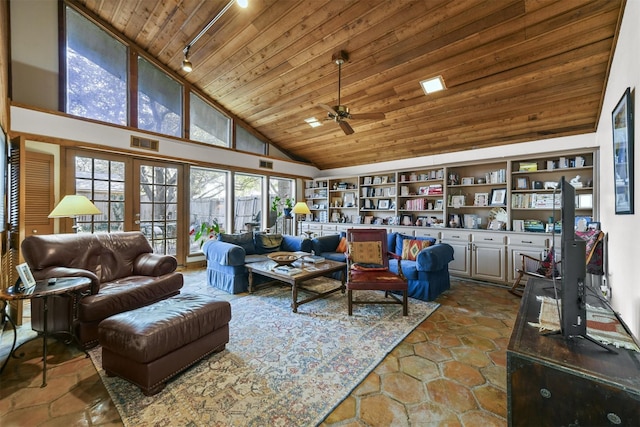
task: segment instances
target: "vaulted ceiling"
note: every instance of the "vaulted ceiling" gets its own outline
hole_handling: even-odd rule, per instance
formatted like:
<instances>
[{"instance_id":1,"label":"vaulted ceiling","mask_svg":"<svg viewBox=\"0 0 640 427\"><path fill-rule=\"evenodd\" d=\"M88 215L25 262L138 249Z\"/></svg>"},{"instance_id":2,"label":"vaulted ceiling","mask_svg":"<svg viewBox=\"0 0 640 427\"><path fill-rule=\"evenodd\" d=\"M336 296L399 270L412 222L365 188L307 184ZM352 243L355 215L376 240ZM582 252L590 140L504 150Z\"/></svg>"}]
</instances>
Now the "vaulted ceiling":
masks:
<instances>
[{"instance_id":1,"label":"vaulted ceiling","mask_svg":"<svg viewBox=\"0 0 640 427\"><path fill-rule=\"evenodd\" d=\"M232 6L189 50L194 69L188 74L180 70L184 48L226 4L228 0L76 0L89 10L184 78L291 156L326 169L593 132L596 127L624 1L540 0L251 0L247 9ZM346 51L350 59L342 65L340 104L348 106L353 114L384 113L384 119L347 119L355 132L348 136L320 105L337 106L338 86L338 66L331 57L339 51ZM444 78L447 90L426 96L418 82L438 74ZM312 129L304 120L313 116L323 125Z\"/></svg>"}]
</instances>

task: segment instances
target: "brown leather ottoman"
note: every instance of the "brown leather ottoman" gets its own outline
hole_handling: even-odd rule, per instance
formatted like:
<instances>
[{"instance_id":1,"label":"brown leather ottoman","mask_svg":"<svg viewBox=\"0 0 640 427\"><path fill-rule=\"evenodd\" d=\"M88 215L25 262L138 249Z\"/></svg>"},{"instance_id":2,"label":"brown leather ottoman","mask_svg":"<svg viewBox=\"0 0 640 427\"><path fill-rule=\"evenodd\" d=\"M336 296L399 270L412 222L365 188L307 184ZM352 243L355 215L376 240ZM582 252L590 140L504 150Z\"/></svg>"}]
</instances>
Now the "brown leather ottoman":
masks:
<instances>
[{"instance_id":1,"label":"brown leather ottoman","mask_svg":"<svg viewBox=\"0 0 640 427\"><path fill-rule=\"evenodd\" d=\"M107 376L119 376L139 386L145 395L154 395L163 389L166 381L213 352L222 351L229 340L229 332L228 323L231 318L231 307L228 302L217 300L209 296L196 294L180 294L144 307L112 316L99 323L99 341L102 347L102 364Z\"/></svg>"}]
</instances>

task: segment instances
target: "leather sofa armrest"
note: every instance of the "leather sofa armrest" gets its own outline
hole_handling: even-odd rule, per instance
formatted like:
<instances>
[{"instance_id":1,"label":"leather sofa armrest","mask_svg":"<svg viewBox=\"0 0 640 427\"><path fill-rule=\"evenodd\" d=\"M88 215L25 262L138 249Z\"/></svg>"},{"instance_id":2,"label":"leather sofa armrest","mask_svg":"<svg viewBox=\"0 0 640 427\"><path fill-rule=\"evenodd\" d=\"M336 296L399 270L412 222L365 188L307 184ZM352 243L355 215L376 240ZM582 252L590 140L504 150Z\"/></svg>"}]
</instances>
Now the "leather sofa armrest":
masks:
<instances>
[{"instance_id":1,"label":"leather sofa armrest","mask_svg":"<svg viewBox=\"0 0 640 427\"><path fill-rule=\"evenodd\" d=\"M209 240L203 245L202 250L206 258L208 263L215 263L228 266L241 266L245 264L245 260L246 252L241 246L230 243L218 241L219 240Z\"/></svg>"},{"instance_id":2,"label":"leather sofa armrest","mask_svg":"<svg viewBox=\"0 0 640 427\"><path fill-rule=\"evenodd\" d=\"M85 277L91 279L91 294L96 294L99 292L100 284L100 280L96 275L96 274L88 270L59 266L51 266L38 271L33 271L34 278L37 280L45 280L50 278L69 277Z\"/></svg>"},{"instance_id":3,"label":"leather sofa armrest","mask_svg":"<svg viewBox=\"0 0 640 427\"><path fill-rule=\"evenodd\" d=\"M428 247L420 251L416 259L416 267L418 271L438 271L443 269L448 266L448 263L453 260L453 249L448 243L440 243L429 247Z\"/></svg>"},{"instance_id":4,"label":"leather sofa armrest","mask_svg":"<svg viewBox=\"0 0 640 427\"><path fill-rule=\"evenodd\" d=\"M150 253L143 253L136 258L133 265L133 274L135 275L156 277L171 273L175 271L177 267L177 261L175 257L169 255L165 255Z\"/></svg>"}]
</instances>

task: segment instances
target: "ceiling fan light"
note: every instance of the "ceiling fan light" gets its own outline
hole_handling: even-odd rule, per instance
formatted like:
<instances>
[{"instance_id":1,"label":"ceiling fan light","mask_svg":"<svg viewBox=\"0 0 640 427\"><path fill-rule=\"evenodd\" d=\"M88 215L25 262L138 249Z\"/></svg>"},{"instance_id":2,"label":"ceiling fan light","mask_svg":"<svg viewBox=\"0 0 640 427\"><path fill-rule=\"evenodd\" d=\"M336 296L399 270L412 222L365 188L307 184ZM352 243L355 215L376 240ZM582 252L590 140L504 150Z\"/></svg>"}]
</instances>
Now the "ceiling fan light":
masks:
<instances>
[{"instance_id":1,"label":"ceiling fan light","mask_svg":"<svg viewBox=\"0 0 640 427\"><path fill-rule=\"evenodd\" d=\"M421 81L420 83L426 95L443 90L446 88L443 78L440 75L435 77Z\"/></svg>"},{"instance_id":2,"label":"ceiling fan light","mask_svg":"<svg viewBox=\"0 0 640 427\"><path fill-rule=\"evenodd\" d=\"M237 0L237 3L239 7L243 8L247 8L248 6L248 0Z\"/></svg>"}]
</instances>

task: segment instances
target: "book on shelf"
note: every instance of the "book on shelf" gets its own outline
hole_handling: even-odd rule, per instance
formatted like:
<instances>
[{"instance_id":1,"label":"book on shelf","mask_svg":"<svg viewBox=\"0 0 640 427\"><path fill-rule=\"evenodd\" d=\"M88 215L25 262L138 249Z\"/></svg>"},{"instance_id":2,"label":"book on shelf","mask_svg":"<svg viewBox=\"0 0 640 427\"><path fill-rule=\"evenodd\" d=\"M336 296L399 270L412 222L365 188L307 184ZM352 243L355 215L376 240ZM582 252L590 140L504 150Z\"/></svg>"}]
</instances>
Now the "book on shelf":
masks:
<instances>
[{"instance_id":1,"label":"book on shelf","mask_svg":"<svg viewBox=\"0 0 640 427\"><path fill-rule=\"evenodd\" d=\"M286 265L280 265L282 266L277 266L273 268L273 271L281 274L290 275L295 275L301 273L303 270L299 268Z\"/></svg>"}]
</instances>

